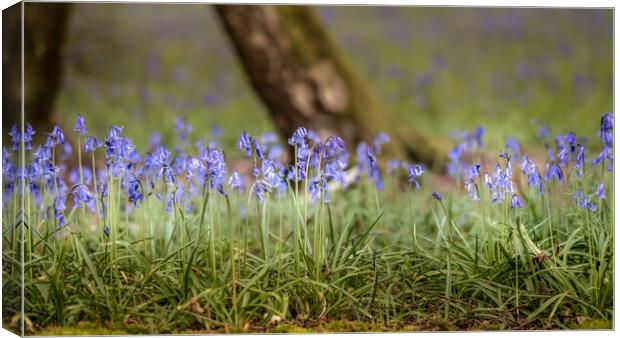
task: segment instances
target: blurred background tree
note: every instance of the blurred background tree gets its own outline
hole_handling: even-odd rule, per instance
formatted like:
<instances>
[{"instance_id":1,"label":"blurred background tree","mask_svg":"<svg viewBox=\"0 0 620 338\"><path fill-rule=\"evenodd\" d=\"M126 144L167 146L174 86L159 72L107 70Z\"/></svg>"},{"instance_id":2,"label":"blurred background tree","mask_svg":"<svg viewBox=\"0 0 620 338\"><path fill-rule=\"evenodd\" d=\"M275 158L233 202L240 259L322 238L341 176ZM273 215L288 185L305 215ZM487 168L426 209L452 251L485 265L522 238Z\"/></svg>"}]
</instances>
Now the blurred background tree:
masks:
<instances>
[{"instance_id":1,"label":"blurred background tree","mask_svg":"<svg viewBox=\"0 0 620 338\"><path fill-rule=\"evenodd\" d=\"M296 95L279 100L284 110L279 111L265 93L248 89L247 80L256 88L257 75L248 70L251 60L244 60L242 49L251 45L236 42L223 10L210 11L200 4L161 5L139 4L76 4L67 22L65 46L61 51L62 82L54 109L58 121L69 127L78 112L86 116L92 132L101 137L111 123L123 125L142 150L147 147L153 130L159 131L164 144L174 141L174 118L182 116L194 127L190 140L214 139L231 147L240 131L245 129L255 134L277 127L283 135L287 133L285 126L300 122L314 126L310 120L346 135L351 124L361 125L352 140L366 138L375 130L382 129L398 139L415 140L412 136L402 137L399 129L441 136L449 135L453 129L471 129L482 123L486 128L485 140L493 147L502 146L507 134L516 137L526 143L537 143L537 127L531 124L531 119L550 124L553 133L571 129L593 138L596 127L591 119L612 109L613 12L605 9L440 8L372 6L318 6L311 9L278 7L270 12L279 18L286 11L281 37L295 44L282 57L292 59L287 55L311 45L313 53L297 53L286 69L295 69ZM338 74L342 85L350 77L371 81L346 96L353 106L362 95L368 111L390 111L390 118L380 113L356 120L351 107L343 108L342 101L319 93L315 78L317 74ZM259 29L261 6L251 6L257 17L245 24ZM307 38L307 34L328 36L325 44ZM324 82L331 88L339 88L338 81L329 76ZM313 24L295 26L295 16ZM35 115L27 108L25 120L32 121ZM317 112L311 120L300 109ZM313 62L327 54L330 63ZM342 109L346 113L330 114L328 109ZM3 121L10 110L4 107ZM38 128L39 137L47 128ZM255 61L268 56L258 54Z\"/></svg>"}]
</instances>

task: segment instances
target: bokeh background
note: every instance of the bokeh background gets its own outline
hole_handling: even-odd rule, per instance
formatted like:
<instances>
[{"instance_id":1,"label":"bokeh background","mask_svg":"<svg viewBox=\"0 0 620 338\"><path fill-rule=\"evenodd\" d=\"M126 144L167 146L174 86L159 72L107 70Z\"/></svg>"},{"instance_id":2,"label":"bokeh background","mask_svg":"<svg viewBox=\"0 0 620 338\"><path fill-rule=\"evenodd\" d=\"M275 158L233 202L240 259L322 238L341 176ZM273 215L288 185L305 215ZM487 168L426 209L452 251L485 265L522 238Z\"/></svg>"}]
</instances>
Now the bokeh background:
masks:
<instances>
[{"instance_id":1,"label":"bokeh background","mask_svg":"<svg viewBox=\"0 0 620 338\"><path fill-rule=\"evenodd\" d=\"M329 6L315 8L329 32L348 58L369 81L388 109L402 125L448 137L452 131L486 126L486 142L491 146L500 146L507 135L516 137L526 144L535 142L537 128L532 125L532 119L549 124L552 133L571 130L594 138L598 117L612 109L613 11L603 9L518 9ZM122 125L141 150L145 149L154 130L160 132L164 142L174 141L174 121L177 116L185 117L194 127L190 138L211 138L215 126L222 129L222 143L231 145L243 129L256 134L273 129L272 123L261 103L252 91L230 44L210 6L205 5L77 4L72 13L64 58L65 74L56 110L69 126L78 113L85 115L90 130L102 137L110 124Z\"/></svg>"}]
</instances>

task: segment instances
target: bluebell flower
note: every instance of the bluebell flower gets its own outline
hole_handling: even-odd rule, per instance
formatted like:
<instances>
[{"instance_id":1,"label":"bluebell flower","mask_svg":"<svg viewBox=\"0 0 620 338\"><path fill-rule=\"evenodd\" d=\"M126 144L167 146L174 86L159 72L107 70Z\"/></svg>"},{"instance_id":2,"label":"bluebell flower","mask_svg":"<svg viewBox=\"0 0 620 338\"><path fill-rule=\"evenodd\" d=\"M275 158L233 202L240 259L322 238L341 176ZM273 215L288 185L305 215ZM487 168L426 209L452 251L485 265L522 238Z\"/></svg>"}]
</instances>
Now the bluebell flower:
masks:
<instances>
[{"instance_id":1,"label":"bluebell flower","mask_svg":"<svg viewBox=\"0 0 620 338\"><path fill-rule=\"evenodd\" d=\"M573 197L578 207L584 209L588 209L593 212L594 211L596 211L597 207L595 203L592 202L590 196L584 196L583 192L581 190L577 190L573 195Z\"/></svg>"},{"instance_id":2,"label":"bluebell flower","mask_svg":"<svg viewBox=\"0 0 620 338\"><path fill-rule=\"evenodd\" d=\"M581 179L583 175L584 163L585 163L584 152L584 147L580 145L578 145L577 150L577 155L575 161L575 163L576 175L578 179Z\"/></svg>"},{"instance_id":3,"label":"bluebell flower","mask_svg":"<svg viewBox=\"0 0 620 338\"><path fill-rule=\"evenodd\" d=\"M10 138L11 136L12 148L13 150L17 150L19 149L19 145L21 141L21 134L18 129L17 125L13 125L9 133Z\"/></svg>"},{"instance_id":4,"label":"bluebell flower","mask_svg":"<svg viewBox=\"0 0 620 338\"><path fill-rule=\"evenodd\" d=\"M408 177L409 183L413 185L414 189L416 191L420 189L420 185L418 181L418 178L425 172L425 168L421 165L420 164L416 164L416 165L409 166L408 171Z\"/></svg>"},{"instance_id":5,"label":"bluebell flower","mask_svg":"<svg viewBox=\"0 0 620 338\"><path fill-rule=\"evenodd\" d=\"M298 147L299 148L307 148L306 138L308 134L308 132L306 128L302 127L298 127L294 132L292 136L290 137L288 141L289 145Z\"/></svg>"},{"instance_id":6,"label":"bluebell flower","mask_svg":"<svg viewBox=\"0 0 620 338\"><path fill-rule=\"evenodd\" d=\"M139 180L135 179L129 183L128 190L128 198L129 202L133 203L134 206L137 206L137 204L143 201L143 190L142 185Z\"/></svg>"},{"instance_id":7,"label":"bluebell flower","mask_svg":"<svg viewBox=\"0 0 620 338\"><path fill-rule=\"evenodd\" d=\"M475 202L479 201L479 193L477 184L476 184L472 178L468 178L465 182L465 188L472 200Z\"/></svg>"},{"instance_id":8,"label":"bluebell flower","mask_svg":"<svg viewBox=\"0 0 620 338\"><path fill-rule=\"evenodd\" d=\"M324 175L327 180L336 180L343 184L345 183L344 172L345 165L340 159L336 158L327 162L324 168Z\"/></svg>"},{"instance_id":9,"label":"bluebell flower","mask_svg":"<svg viewBox=\"0 0 620 338\"><path fill-rule=\"evenodd\" d=\"M539 187L539 193L542 195L544 192L543 182L541 178L540 174L534 162L532 162L525 154L522 159L522 162L520 166L524 175L526 175L528 179L528 186L535 187Z\"/></svg>"},{"instance_id":10,"label":"bluebell flower","mask_svg":"<svg viewBox=\"0 0 620 338\"><path fill-rule=\"evenodd\" d=\"M562 181L563 177L563 173L561 168L553 162L551 164L547 163L545 169L545 181L549 181L554 179L558 181Z\"/></svg>"},{"instance_id":11,"label":"bluebell flower","mask_svg":"<svg viewBox=\"0 0 620 338\"><path fill-rule=\"evenodd\" d=\"M596 192L595 197L600 200L604 200L606 198L604 189L604 185L603 182L600 182L597 187L597 191Z\"/></svg>"},{"instance_id":12,"label":"bluebell flower","mask_svg":"<svg viewBox=\"0 0 620 338\"><path fill-rule=\"evenodd\" d=\"M77 132L78 134L82 136L86 135L87 131L86 130L86 126L84 118L80 115L78 115L76 119L76 121L74 125L73 130Z\"/></svg>"},{"instance_id":13,"label":"bluebell flower","mask_svg":"<svg viewBox=\"0 0 620 338\"><path fill-rule=\"evenodd\" d=\"M375 183L377 190L382 190L383 186L383 183L381 175L378 167L378 163L376 158L371 149L369 148L367 149L368 171L368 175Z\"/></svg>"},{"instance_id":14,"label":"bluebell flower","mask_svg":"<svg viewBox=\"0 0 620 338\"><path fill-rule=\"evenodd\" d=\"M493 181L491 175L487 172L485 172L484 177L484 182L486 186L490 189L492 189L493 183Z\"/></svg>"},{"instance_id":15,"label":"bluebell flower","mask_svg":"<svg viewBox=\"0 0 620 338\"><path fill-rule=\"evenodd\" d=\"M98 148L102 146L103 144L98 138L93 136L94 137L86 137L84 143L84 151L85 153L89 153L94 151Z\"/></svg>"},{"instance_id":16,"label":"bluebell flower","mask_svg":"<svg viewBox=\"0 0 620 338\"><path fill-rule=\"evenodd\" d=\"M74 207L76 208L80 208L83 202L84 203L88 203L95 199L96 198L94 194L93 193L89 191L88 187L84 184L79 184L73 188L70 194L73 196L74 200Z\"/></svg>"},{"instance_id":17,"label":"bluebell flower","mask_svg":"<svg viewBox=\"0 0 620 338\"><path fill-rule=\"evenodd\" d=\"M511 200L511 207L512 209L517 208L523 208L524 206L517 194L513 194Z\"/></svg>"},{"instance_id":18,"label":"bluebell flower","mask_svg":"<svg viewBox=\"0 0 620 338\"><path fill-rule=\"evenodd\" d=\"M224 155L221 149L212 149L205 152L202 159L206 162L205 180L209 183L208 189L216 189L221 195L226 195L223 188L225 182L226 170Z\"/></svg>"},{"instance_id":19,"label":"bluebell flower","mask_svg":"<svg viewBox=\"0 0 620 338\"><path fill-rule=\"evenodd\" d=\"M24 136L25 149L28 150L32 149L32 145L33 135L36 134L32 127L28 122L25 127Z\"/></svg>"},{"instance_id":20,"label":"bluebell flower","mask_svg":"<svg viewBox=\"0 0 620 338\"><path fill-rule=\"evenodd\" d=\"M437 201L442 201L442 197L440 193L436 191L434 191L433 190L432 195Z\"/></svg>"},{"instance_id":21,"label":"bluebell flower","mask_svg":"<svg viewBox=\"0 0 620 338\"><path fill-rule=\"evenodd\" d=\"M54 201L53 210L54 208L54 216L56 220L59 227L62 227L66 225L66 221L63 213L66 208L64 198L60 197L62 196L57 196Z\"/></svg>"},{"instance_id":22,"label":"bluebell flower","mask_svg":"<svg viewBox=\"0 0 620 338\"><path fill-rule=\"evenodd\" d=\"M107 226L104 226L103 232L106 237L109 238L110 234L110 230L109 226L105 225Z\"/></svg>"},{"instance_id":23,"label":"bluebell flower","mask_svg":"<svg viewBox=\"0 0 620 338\"><path fill-rule=\"evenodd\" d=\"M613 169L613 153L612 149L613 143L613 125L614 125L612 113L606 113L601 119L600 127L596 135L602 140L603 147L599 155L595 159L592 163L596 165L603 163L608 160L607 170L611 172Z\"/></svg>"},{"instance_id":24,"label":"bluebell flower","mask_svg":"<svg viewBox=\"0 0 620 338\"><path fill-rule=\"evenodd\" d=\"M53 128L51 133L50 133L48 138L50 146L48 147L54 147L55 145L64 144L65 142L65 138L64 133L61 128L57 125L56 124Z\"/></svg>"},{"instance_id":25,"label":"bluebell flower","mask_svg":"<svg viewBox=\"0 0 620 338\"><path fill-rule=\"evenodd\" d=\"M239 192L241 192L245 189L244 188L243 180L240 174L236 171L234 171L230 177L228 181L228 187L229 185L231 191L233 191L237 188Z\"/></svg>"},{"instance_id":26,"label":"bluebell flower","mask_svg":"<svg viewBox=\"0 0 620 338\"><path fill-rule=\"evenodd\" d=\"M340 151L345 150L345 143L340 137L336 136L330 136L325 142L326 155L329 156L333 156L338 155Z\"/></svg>"},{"instance_id":27,"label":"bluebell flower","mask_svg":"<svg viewBox=\"0 0 620 338\"><path fill-rule=\"evenodd\" d=\"M264 156L260 145L258 141L254 138L252 138L254 147L255 154L256 152L257 159L262 160Z\"/></svg>"},{"instance_id":28,"label":"bluebell flower","mask_svg":"<svg viewBox=\"0 0 620 338\"><path fill-rule=\"evenodd\" d=\"M316 199L320 196L321 190L321 185L320 178L316 177L311 180L310 181L308 185L308 191L310 192L313 205L316 203Z\"/></svg>"},{"instance_id":29,"label":"bluebell flower","mask_svg":"<svg viewBox=\"0 0 620 338\"><path fill-rule=\"evenodd\" d=\"M481 165L482 164L476 163L472 165L469 170L469 178L472 180L480 175L480 171Z\"/></svg>"},{"instance_id":30,"label":"bluebell flower","mask_svg":"<svg viewBox=\"0 0 620 338\"><path fill-rule=\"evenodd\" d=\"M245 150L246 154L247 158L248 157L252 156L252 142L247 132L243 131L239 138L237 142L237 148L240 150Z\"/></svg>"}]
</instances>

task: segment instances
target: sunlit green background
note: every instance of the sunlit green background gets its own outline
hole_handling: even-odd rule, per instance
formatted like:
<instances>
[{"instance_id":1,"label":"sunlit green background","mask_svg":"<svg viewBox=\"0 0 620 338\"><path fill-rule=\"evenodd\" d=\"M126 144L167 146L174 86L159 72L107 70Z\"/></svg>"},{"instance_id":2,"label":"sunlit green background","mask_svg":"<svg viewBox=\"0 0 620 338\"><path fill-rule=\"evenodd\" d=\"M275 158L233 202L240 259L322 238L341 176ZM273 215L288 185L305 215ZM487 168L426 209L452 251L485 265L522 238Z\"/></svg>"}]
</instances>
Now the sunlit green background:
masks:
<instances>
[{"instance_id":1,"label":"sunlit green background","mask_svg":"<svg viewBox=\"0 0 620 338\"><path fill-rule=\"evenodd\" d=\"M470 129L483 124L487 129L487 144L498 147L506 136L513 136L528 144L534 144L536 129L530 124L533 118L549 124L553 133L572 130L593 140L599 116L612 110L613 13L609 9L505 9L331 6L315 8L328 30L347 56L367 78L399 121L413 128L448 136L452 130ZM174 141L174 118L184 115L193 125L192 139L211 138L210 128L218 124L224 131L224 142L230 144L243 129L256 133L271 129L272 125L262 105L253 93L211 8L206 5L83 4L74 7L65 59L66 73L57 111L69 123L79 112L87 117L89 129L101 137L110 124L121 124L143 151L153 131L160 131L166 142Z\"/></svg>"}]
</instances>

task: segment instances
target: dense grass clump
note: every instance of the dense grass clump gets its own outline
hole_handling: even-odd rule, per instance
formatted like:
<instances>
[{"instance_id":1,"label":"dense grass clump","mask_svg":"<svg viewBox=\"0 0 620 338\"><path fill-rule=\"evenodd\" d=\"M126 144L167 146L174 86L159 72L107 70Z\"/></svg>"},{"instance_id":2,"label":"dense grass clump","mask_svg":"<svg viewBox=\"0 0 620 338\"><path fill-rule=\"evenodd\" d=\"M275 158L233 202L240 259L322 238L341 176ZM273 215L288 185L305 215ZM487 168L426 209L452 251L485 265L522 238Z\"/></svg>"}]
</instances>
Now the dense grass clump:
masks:
<instances>
[{"instance_id":1,"label":"dense grass clump","mask_svg":"<svg viewBox=\"0 0 620 338\"><path fill-rule=\"evenodd\" d=\"M582 140L572 133L559 135L553 140L543 131L540 142L547 145L547 162L527 156L517 141L510 138L495 162L483 147L484 128L463 135L450 154L449 178L436 179L421 165L383 159L381 149L390 137L380 132L372 142L358 144L352 166L344 143L337 135L324 139L301 126L288 141L293 155L288 164L285 149L271 133L256 138L244 132L236 145L253 168L247 174L227 167L224 152L217 143L187 143L190 126L180 119L176 125L180 140L171 151L154 139L151 149L141 156L121 127L111 126L103 142L87 133L84 119L78 117L71 137L77 147L73 153L63 131L56 126L43 145L31 146L33 130L12 130L13 150L3 150L4 323L16 322L22 273L24 281L26 328L38 332L44 328L93 325L130 333L203 331L207 332L405 330L504 329L558 328L610 326L613 308L612 137L613 115L605 114L599 124L600 153L589 156ZM28 160L25 168L19 165L20 154Z\"/></svg>"}]
</instances>

